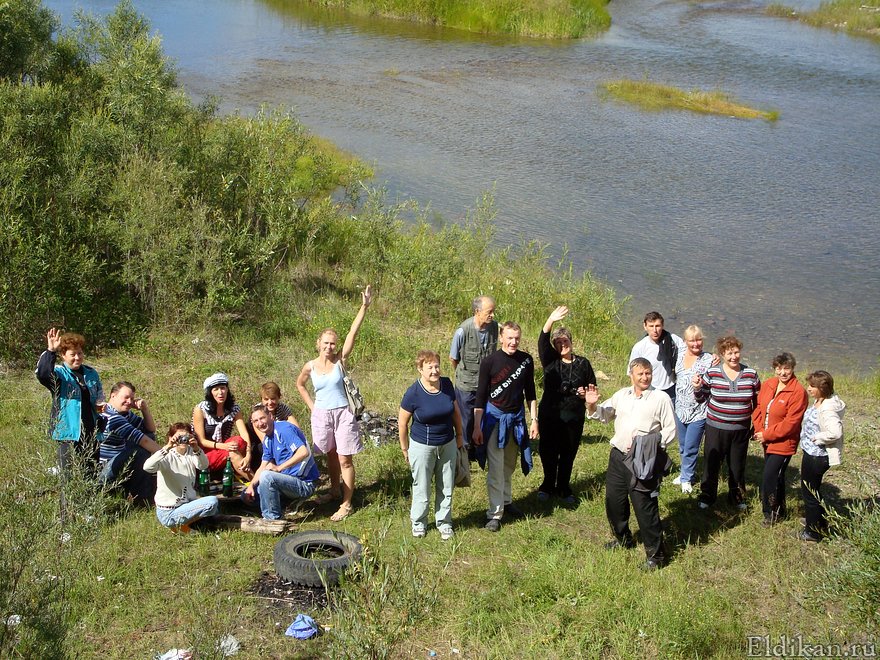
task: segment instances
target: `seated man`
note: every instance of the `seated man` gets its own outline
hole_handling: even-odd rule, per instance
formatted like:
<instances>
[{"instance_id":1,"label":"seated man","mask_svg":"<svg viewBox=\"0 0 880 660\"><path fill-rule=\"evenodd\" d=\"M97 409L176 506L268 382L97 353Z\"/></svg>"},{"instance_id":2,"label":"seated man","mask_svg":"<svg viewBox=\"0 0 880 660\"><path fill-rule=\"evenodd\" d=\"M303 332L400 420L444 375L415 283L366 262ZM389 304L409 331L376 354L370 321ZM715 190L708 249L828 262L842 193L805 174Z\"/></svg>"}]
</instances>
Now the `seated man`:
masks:
<instances>
[{"instance_id":1,"label":"seated man","mask_svg":"<svg viewBox=\"0 0 880 660\"><path fill-rule=\"evenodd\" d=\"M160 446L154 440L156 427L146 401L141 398L135 398L135 388L131 383L122 381L114 384L102 416L103 431L99 434L100 448L100 471L99 480L102 485L121 485L128 495L139 503L150 504L156 492L156 477L144 471L144 463L149 456L159 450ZM120 482L130 459L130 473ZM135 414L133 410L139 411L142 416Z\"/></svg>"},{"instance_id":2,"label":"seated man","mask_svg":"<svg viewBox=\"0 0 880 660\"><path fill-rule=\"evenodd\" d=\"M298 427L300 426L289 406L281 400L282 396L280 386L273 381L268 381L260 387L261 402L273 417L274 421L288 421ZM247 420L246 427L251 439L252 447L250 464L252 471L256 472L262 460L262 447L263 435L255 428L251 422Z\"/></svg>"},{"instance_id":3,"label":"seated man","mask_svg":"<svg viewBox=\"0 0 880 660\"><path fill-rule=\"evenodd\" d=\"M258 403L251 412L251 421L257 431L263 435L263 459L253 479L241 496L247 504L258 500L263 518L273 520L281 518L283 511L282 497L288 500L304 500L314 493L319 474L307 441L301 430L289 422L274 420L272 415L264 405Z\"/></svg>"}]
</instances>

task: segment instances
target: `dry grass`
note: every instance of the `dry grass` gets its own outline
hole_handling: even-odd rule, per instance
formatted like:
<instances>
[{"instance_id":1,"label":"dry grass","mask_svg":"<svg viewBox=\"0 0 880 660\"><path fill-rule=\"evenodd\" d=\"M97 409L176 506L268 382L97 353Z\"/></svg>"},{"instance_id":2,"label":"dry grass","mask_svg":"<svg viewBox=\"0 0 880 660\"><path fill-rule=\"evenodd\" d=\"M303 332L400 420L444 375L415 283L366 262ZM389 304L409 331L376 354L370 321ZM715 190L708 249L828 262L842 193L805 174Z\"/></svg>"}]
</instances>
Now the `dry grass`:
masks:
<instances>
[{"instance_id":1,"label":"dry grass","mask_svg":"<svg viewBox=\"0 0 880 660\"><path fill-rule=\"evenodd\" d=\"M762 119L775 122L779 117L779 112L774 110L770 111L756 109L737 102L724 92L718 91L685 90L645 80L620 79L603 83L600 89L613 99L636 105L646 110L657 111L671 109L680 109L699 113L723 115L747 119Z\"/></svg>"}]
</instances>

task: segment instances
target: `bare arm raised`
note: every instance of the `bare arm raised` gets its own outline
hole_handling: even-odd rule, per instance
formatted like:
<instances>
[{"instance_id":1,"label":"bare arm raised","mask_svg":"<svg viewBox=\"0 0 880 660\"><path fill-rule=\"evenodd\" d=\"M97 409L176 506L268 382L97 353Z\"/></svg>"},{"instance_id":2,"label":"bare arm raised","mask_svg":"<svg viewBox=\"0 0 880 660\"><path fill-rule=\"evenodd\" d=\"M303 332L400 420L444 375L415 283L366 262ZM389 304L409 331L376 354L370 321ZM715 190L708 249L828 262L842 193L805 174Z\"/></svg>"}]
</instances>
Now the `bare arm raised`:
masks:
<instances>
[{"instance_id":1,"label":"bare arm raised","mask_svg":"<svg viewBox=\"0 0 880 660\"><path fill-rule=\"evenodd\" d=\"M352 352L357 334L365 317L366 312L372 301L372 294L371 285L367 285L362 292L362 304L358 312L353 321L349 331L345 339L342 350L339 357L344 361Z\"/></svg>"}]
</instances>

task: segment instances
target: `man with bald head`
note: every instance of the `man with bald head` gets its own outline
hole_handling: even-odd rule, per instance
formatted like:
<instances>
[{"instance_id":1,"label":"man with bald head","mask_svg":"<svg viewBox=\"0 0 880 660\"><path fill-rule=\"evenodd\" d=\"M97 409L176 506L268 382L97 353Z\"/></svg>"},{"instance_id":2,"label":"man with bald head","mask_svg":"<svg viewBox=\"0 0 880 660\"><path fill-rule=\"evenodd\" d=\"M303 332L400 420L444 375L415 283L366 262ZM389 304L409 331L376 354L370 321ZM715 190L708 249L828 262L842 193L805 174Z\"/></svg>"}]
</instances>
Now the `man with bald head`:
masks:
<instances>
[{"instance_id":1,"label":"man with bald head","mask_svg":"<svg viewBox=\"0 0 880 660\"><path fill-rule=\"evenodd\" d=\"M462 322L455 332L451 344L450 357L455 373L455 386L456 398L461 415L465 442L470 444L474 429L474 413L481 361L496 351L498 343L498 324L494 319L496 304L491 296L478 296L472 301L473 316ZM471 443L469 454L474 460L473 447Z\"/></svg>"}]
</instances>

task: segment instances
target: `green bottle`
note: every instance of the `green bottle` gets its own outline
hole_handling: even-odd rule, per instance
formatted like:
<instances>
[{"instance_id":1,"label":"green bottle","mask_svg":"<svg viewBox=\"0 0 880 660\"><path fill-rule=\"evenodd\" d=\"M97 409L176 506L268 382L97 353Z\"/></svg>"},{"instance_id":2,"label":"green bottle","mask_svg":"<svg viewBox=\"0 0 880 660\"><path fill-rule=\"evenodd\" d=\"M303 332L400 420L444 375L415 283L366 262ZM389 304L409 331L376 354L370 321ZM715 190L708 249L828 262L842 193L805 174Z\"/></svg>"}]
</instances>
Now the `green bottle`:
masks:
<instances>
[{"instance_id":1,"label":"green bottle","mask_svg":"<svg viewBox=\"0 0 880 660\"><path fill-rule=\"evenodd\" d=\"M232 458L228 456L225 468L224 467L222 478L222 493L224 497L232 497L233 493L233 480L234 474L231 459Z\"/></svg>"},{"instance_id":2,"label":"green bottle","mask_svg":"<svg viewBox=\"0 0 880 660\"><path fill-rule=\"evenodd\" d=\"M198 470L197 487L197 491L200 496L206 496L210 495L210 487L209 472L206 470Z\"/></svg>"}]
</instances>

